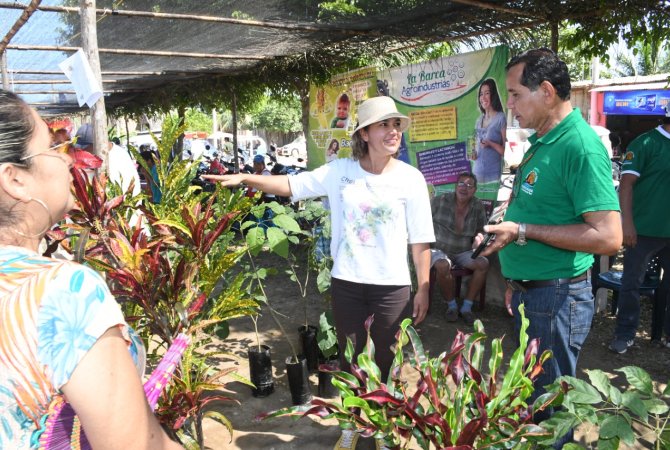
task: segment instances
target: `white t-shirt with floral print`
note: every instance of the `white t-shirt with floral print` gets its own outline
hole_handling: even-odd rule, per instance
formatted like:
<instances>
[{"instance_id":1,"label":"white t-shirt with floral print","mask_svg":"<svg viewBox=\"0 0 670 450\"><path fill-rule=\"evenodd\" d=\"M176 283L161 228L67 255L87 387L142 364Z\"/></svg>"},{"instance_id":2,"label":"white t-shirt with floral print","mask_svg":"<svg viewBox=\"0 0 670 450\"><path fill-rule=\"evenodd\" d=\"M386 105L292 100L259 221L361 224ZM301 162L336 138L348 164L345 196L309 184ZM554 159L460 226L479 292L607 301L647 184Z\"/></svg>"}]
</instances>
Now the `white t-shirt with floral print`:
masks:
<instances>
[{"instance_id":1,"label":"white t-shirt with floral print","mask_svg":"<svg viewBox=\"0 0 670 450\"><path fill-rule=\"evenodd\" d=\"M383 285L410 285L410 276L408 266L408 244L435 242L428 191L423 175L415 168L401 161L395 161L394 167L390 171L377 175L369 173L361 168L359 162L348 158L343 158L328 163L310 172L304 172L289 178L293 200L323 196L328 196L331 210L332 232L331 251L334 261L332 276L339 279L359 283Z\"/></svg>"}]
</instances>

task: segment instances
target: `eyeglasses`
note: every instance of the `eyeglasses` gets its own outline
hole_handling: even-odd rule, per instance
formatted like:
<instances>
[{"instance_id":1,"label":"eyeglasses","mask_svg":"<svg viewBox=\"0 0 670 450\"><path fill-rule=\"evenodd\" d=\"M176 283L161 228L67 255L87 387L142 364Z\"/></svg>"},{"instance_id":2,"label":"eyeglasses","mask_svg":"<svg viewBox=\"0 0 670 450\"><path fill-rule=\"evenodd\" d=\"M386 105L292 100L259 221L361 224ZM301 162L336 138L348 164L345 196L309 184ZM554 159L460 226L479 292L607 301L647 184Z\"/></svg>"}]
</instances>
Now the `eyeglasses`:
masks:
<instances>
[{"instance_id":1,"label":"eyeglasses","mask_svg":"<svg viewBox=\"0 0 670 450\"><path fill-rule=\"evenodd\" d=\"M468 182L459 181L457 184L458 187L465 187L469 189L471 189L475 187L475 185L474 184L466 183Z\"/></svg>"},{"instance_id":2,"label":"eyeglasses","mask_svg":"<svg viewBox=\"0 0 670 450\"><path fill-rule=\"evenodd\" d=\"M59 156L67 153L72 145L77 139L72 139L72 140L57 144L48 148L49 149L39 152L20 158L20 161L25 161L34 157L41 155L50 156L54 156L59 157ZM47 152L55 152L55 154L51 154Z\"/></svg>"}]
</instances>

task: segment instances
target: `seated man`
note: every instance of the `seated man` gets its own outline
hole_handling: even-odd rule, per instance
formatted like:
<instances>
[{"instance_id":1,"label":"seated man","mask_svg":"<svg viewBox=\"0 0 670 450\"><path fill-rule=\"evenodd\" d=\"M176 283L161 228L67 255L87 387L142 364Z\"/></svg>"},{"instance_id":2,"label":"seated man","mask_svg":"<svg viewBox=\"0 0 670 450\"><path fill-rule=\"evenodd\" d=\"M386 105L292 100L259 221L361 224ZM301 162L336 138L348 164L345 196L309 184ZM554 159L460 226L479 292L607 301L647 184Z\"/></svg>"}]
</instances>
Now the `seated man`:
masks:
<instances>
[{"instance_id":1,"label":"seated man","mask_svg":"<svg viewBox=\"0 0 670 450\"><path fill-rule=\"evenodd\" d=\"M469 326L474 322L474 316L472 312L473 299L481 289L484 284L489 265L487 258L480 256L475 259L471 259L473 238L479 233L483 233L483 227L487 224L485 208L481 201L475 197L477 182L476 178L473 174L465 172L459 175L455 192L444 194L434 198L431 204L436 241L431 252L431 267L435 267L437 280L442 295L448 303L448 309L446 315L446 321L453 322L458 319L459 314ZM468 289L459 312L456 298L454 296L454 286L450 271L454 265L470 269L474 272L468 284Z\"/></svg>"}]
</instances>

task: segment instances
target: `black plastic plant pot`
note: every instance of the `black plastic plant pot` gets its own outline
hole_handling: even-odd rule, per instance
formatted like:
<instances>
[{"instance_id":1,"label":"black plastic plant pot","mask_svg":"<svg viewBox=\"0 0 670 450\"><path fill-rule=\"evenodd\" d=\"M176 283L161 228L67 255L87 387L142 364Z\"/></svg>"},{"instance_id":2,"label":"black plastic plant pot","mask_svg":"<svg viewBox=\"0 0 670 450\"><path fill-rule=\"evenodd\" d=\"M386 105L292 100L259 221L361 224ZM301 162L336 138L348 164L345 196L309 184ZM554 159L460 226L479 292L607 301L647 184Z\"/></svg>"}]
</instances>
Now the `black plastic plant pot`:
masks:
<instances>
[{"instance_id":1,"label":"black plastic plant pot","mask_svg":"<svg viewBox=\"0 0 670 450\"><path fill-rule=\"evenodd\" d=\"M268 396L274 392L274 387L270 349L268 346L262 345L260 349L256 346L252 347L248 349L248 355L250 375L250 380L256 387L251 389L253 397L264 397Z\"/></svg>"},{"instance_id":2,"label":"black plastic plant pot","mask_svg":"<svg viewBox=\"0 0 670 450\"><path fill-rule=\"evenodd\" d=\"M339 390L331 383L332 377L331 373L320 370L322 366L326 366L330 370L337 370L339 367L339 360L337 356L321 362L318 374L318 396L324 398L332 398L339 395Z\"/></svg>"},{"instance_id":3,"label":"black plastic plant pot","mask_svg":"<svg viewBox=\"0 0 670 450\"><path fill-rule=\"evenodd\" d=\"M308 327L302 326L298 329L302 346L302 351L307 361L307 367L310 372L318 370L319 351L317 339L317 327L310 325Z\"/></svg>"},{"instance_id":4,"label":"black plastic plant pot","mask_svg":"<svg viewBox=\"0 0 670 450\"><path fill-rule=\"evenodd\" d=\"M295 405L300 405L308 403L312 397L309 381L309 373L307 369L307 364L306 359L303 355L299 355L299 361L295 362L292 356L286 359L286 367L290 390L292 398L292 403Z\"/></svg>"}]
</instances>

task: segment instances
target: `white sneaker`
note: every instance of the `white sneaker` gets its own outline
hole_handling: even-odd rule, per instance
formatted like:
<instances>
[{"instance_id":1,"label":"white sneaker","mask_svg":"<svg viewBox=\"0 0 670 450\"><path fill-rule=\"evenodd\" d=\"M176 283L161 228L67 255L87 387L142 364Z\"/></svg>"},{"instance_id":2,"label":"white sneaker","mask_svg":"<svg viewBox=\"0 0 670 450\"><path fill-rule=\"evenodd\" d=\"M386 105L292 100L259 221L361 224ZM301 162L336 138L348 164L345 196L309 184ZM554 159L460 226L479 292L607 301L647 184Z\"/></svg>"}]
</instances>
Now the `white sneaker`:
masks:
<instances>
[{"instance_id":1,"label":"white sneaker","mask_svg":"<svg viewBox=\"0 0 670 450\"><path fill-rule=\"evenodd\" d=\"M354 430L343 429L340 437L335 445L334 450L352 450L356 448L357 442L360 436L360 434Z\"/></svg>"}]
</instances>

